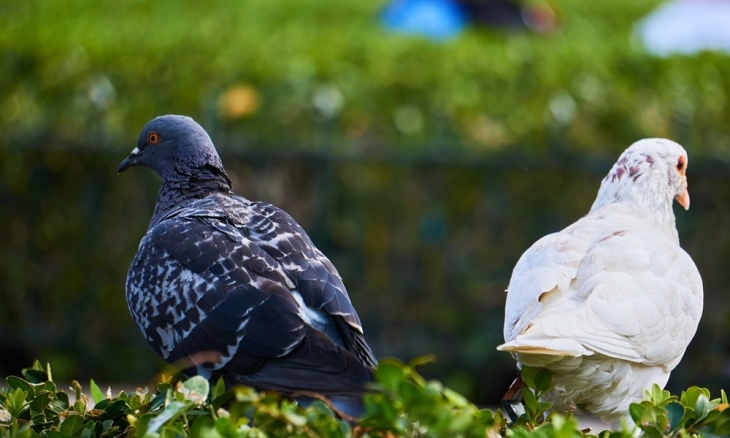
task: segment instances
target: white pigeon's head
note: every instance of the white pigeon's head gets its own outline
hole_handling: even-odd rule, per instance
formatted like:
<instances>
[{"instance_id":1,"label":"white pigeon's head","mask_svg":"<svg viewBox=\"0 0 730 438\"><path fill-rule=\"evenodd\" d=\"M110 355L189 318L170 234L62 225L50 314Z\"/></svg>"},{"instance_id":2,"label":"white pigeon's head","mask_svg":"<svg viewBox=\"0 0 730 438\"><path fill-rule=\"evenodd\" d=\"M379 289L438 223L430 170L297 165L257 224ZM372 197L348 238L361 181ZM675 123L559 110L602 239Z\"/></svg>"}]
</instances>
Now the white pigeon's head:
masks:
<instances>
[{"instance_id":1,"label":"white pigeon's head","mask_svg":"<svg viewBox=\"0 0 730 438\"><path fill-rule=\"evenodd\" d=\"M671 209L672 199L676 200L684 209L689 209L690 200L687 188L686 170L688 163L687 153L682 146L670 140L657 138L638 140L623 152L608 174L603 180L591 212L608 204L621 202L633 204L639 210L662 212Z\"/></svg>"},{"instance_id":2,"label":"white pigeon's head","mask_svg":"<svg viewBox=\"0 0 730 438\"><path fill-rule=\"evenodd\" d=\"M121 172L133 166L142 166L149 167L164 178L171 172L175 171L188 173L188 169L212 166L223 172L222 163L212 141L205 130L190 117L177 115L164 115L151 120L140 133L136 147L120 165L117 172Z\"/></svg>"}]
</instances>

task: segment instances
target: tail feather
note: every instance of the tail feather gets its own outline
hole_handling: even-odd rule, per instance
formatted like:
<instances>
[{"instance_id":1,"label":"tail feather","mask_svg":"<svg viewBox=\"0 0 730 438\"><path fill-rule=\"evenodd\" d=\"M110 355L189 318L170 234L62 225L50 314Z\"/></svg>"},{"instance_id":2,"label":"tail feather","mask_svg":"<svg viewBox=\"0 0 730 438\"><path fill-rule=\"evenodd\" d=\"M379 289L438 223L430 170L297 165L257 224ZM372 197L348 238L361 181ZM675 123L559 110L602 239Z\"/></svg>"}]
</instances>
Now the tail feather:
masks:
<instances>
[{"instance_id":1,"label":"tail feather","mask_svg":"<svg viewBox=\"0 0 730 438\"><path fill-rule=\"evenodd\" d=\"M295 399L301 406L306 407L310 405L316 400L320 400L326 404L340 417L351 422L356 422L365 412L362 395L356 396L340 396L326 397L320 394L305 392L295 394Z\"/></svg>"},{"instance_id":2,"label":"tail feather","mask_svg":"<svg viewBox=\"0 0 730 438\"><path fill-rule=\"evenodd\" d=\"M579 357L593 355L594 351L585 348L582 344L575 340L567 338L548 338L524 336L519 336L515 339L497 347L498 350L515 353L535 355Z\"/></svg>"}]
</instances>

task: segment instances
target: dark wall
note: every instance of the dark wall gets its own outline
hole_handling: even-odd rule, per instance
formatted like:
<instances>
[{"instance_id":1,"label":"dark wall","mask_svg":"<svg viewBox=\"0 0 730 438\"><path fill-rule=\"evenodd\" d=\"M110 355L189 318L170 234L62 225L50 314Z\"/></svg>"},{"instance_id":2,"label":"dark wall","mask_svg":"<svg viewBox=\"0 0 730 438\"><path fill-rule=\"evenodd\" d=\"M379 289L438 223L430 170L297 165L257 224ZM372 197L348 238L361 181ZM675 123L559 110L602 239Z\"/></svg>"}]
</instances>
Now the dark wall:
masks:
<instances>
[{"instance_id":1,"label":"dark wall","mask_svg":"<svg viewBox=\"0 0 730 438\"><path fill-rule=\"evenodd\" d=\"M278 204L298 220L339 269L363 321L367 337L378 356L396 356L405 360L425 354L436 354L438 361L423 368L425 376L438 378L480 403L496 403L514 376L513 359L495 349L502 339L504 293L513 267L522 252L539 237L568 225L588 211L602 178L616 157L556 156L537 158L503 155L458 163L437 159L327 159L316 155L259 157L252 154L222 154L238 195ZM150 171L136 168L117 177L115 168L125 155L45 143L43 148L0 148L0 374L16 373L35 358L51 363L57 379L94 377L98 381L145 385L162 366L133 324L124 299L124 277L151 215L160 180ZM716 161L690 162L689 177L692 210L676 210L681 242L696 262L705 281L705 313L699 332L669 384L674 391L695 383L715 390L730 383L728 353L730 261L730 181L728 167Z\"/></svg>"}]
</instances>

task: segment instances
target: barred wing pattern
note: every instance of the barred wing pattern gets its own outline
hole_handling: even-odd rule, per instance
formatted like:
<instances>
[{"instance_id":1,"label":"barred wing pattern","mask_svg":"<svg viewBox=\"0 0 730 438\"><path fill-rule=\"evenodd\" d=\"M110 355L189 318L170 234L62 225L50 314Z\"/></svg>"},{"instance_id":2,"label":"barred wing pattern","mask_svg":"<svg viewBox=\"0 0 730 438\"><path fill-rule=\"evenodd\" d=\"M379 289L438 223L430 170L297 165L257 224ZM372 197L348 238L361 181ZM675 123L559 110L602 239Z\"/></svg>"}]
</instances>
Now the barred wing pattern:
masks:
<instances>
[{"instance_id":1,"label":"barred wing pattern","mask_svg":"<svg viewBox=\"0 0 730 438\"><path fill-rule=\"evenodd\" d=\"M285 212L269 204L251 202L238 196L214 195L170 212L148 231L130 268L127 283L127 299L134 319L153 348L170 363L205 352L213 352L219 357L215 363L198 364L198 373L209 376L221 375L230 382L248 384L257 388L293 392L301 390L316 391L331 395L362 392L362 382L371 379L371 369L377 362L364 339L360 322L340 277L333 265L313 244L302 228Z\"/></svg>"}]
</instances>

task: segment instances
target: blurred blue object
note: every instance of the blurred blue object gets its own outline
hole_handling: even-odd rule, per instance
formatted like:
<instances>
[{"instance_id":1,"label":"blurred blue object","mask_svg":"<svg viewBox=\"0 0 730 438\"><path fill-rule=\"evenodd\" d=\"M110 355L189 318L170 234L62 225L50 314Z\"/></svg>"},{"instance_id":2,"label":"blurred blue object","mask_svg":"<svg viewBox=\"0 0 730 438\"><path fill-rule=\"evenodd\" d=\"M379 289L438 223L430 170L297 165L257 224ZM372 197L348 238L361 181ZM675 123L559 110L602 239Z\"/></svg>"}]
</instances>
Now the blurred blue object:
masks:
<instances>
[{"instance_id":1,"label":"blurred blue object","mask_svg":"<svg viewBox=\"0 0 730 438\"><path fill-rule=\"evenodd\" d=\"M692 54L705 50L716 50L730 53L730 0L675 0L664 4L652 12L637 25L637 34L649 52L661 56L668 56L672 54Z\"/></svg>"},{"instance_id":2,"label":"blurred blue object","mask_svg":"<svg viewBox=\"0 0 730 438\"><path fill-rule=\"evenodd\" d=\"M517 0L394 0L383 10L382 21L385 27L394 31L420 35L434 40L441 41L455 37L470 23L476 26L509 31L531 30L540 33L552 32L558 26L555 14L549 5L537 2L524 4Z\"/></svg>"},{"instance_id":3,"label":"blurred blue object","mask_svg":"<svg viewBox=\"0 0 730 438\"><path fill-rule=\"evenodd\" d=\"M382 15L382 21L385 27L394 31L421 35L437 41L443 41L454 37L460 33L465 26L467 21L464 13L460 7L452 1L448 0L396 0L386 7Z\"/></svg>"}]
</instances>

